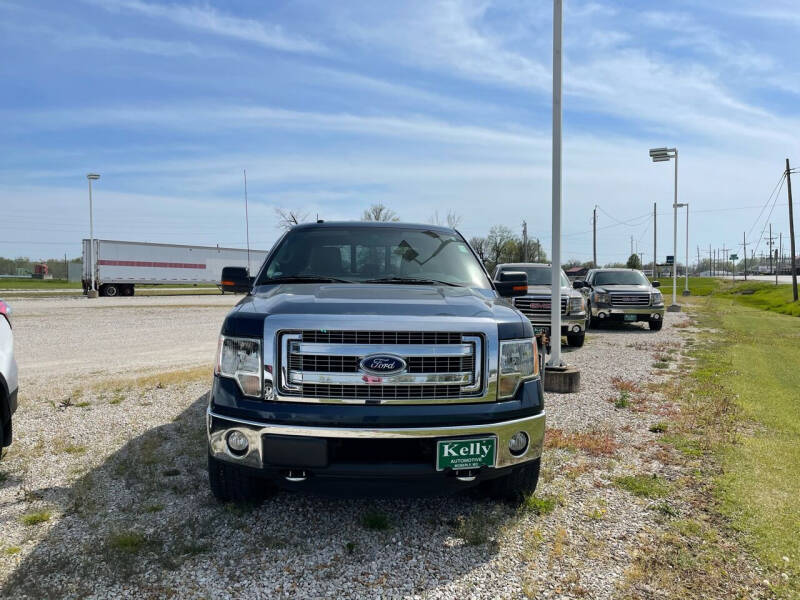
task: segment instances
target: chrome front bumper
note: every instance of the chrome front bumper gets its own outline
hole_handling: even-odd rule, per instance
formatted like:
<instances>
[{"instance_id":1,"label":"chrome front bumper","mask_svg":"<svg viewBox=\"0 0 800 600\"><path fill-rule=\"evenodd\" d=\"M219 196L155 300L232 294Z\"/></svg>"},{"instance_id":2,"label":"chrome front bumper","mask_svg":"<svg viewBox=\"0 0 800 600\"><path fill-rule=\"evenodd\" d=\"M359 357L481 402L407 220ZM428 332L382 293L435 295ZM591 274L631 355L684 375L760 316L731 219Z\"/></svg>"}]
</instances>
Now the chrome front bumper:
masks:
<instances>
[{"instance_id":1,"label":"chrome front bumper","mask_svg":"<svg viewBox=\"0 0 800 600\"><path fill-rule=\"evenodd\" d=\"M662 319L666 308L663 305L659 306L647 306L625 307L598 306L592 305L591 307L592 317L595 318L601 313L608 315L619 315L630 314L646 316L658 314Z\"/></svg>"},{"instance_id":2,"label":"chrome front bumper","mask_svg":"<svg viewBox=\"0 0 800 600\"><path fill-rule=\"evenodd\" d=\"M572 333L575 326L579 327L580 332L585 331L586 317L586 313L579 313L576 315L573 314L561 316L561 330L562 336L568 332ZM539 321L529 320L534 327L551 327L551 323L549 319L547 320Z\"/></svg>"},{"instance_id":3,"label":"chrome front bumper","mask_svg":"<svg viewBox=\"0 0 800 600\"><path fill-rule=\"evenodd\" d=\"M495 436L497 440L496 468L506 467L536 459L541 456L545 430L545 412L529 417L490 424L429 428L340 428L282 425L249 421L214 413L209 405L207 412L207 431L210 453L214 458L253 468L264 468L268 462L263 454L262 436L267 434L321 438L395 439L402 438L453 438L479 436ZM249 442L248 449L241 455L234 454L228 449L227 436L234 430L244 433ZM522 430L529 436L528 450L521 456L513 456L508 449L510 437Z\"/></svg>"}]
</instances>

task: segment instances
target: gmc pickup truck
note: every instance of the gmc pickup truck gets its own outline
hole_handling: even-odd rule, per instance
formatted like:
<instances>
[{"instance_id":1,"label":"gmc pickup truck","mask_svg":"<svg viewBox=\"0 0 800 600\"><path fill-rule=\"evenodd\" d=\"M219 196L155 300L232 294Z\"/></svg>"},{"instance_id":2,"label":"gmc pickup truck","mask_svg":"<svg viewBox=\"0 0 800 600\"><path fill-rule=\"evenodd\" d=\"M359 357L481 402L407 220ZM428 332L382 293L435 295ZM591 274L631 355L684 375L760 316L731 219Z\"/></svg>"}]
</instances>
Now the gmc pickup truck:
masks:
<instances>
[{"instance_id":1,"label":"gmc pickup truck","mask_svg":"<svg viewBox=\"0 0 800 600\"><path fill-rule=\"evenodd\" d=\"M536 335L542 334L548 339L551 335L551 265L538 263L508 263L498 265L495 270L495 280L502 272L521 271L527 273L528 283L528 294L513 298L513 305L531 321ZM580 347L584 346L587 317L586 303L582 294L573 287L563 270L561 270L560 302L561 308L561 335L566 337L570 347Z\"/></svg>"},{"instance_id":2,"label":"gmc pickup truck","mask_svg":"<svg viewBox=\"0 0 800 600\"><path fill-rule=\"evenodd\" d=\"M657 331L662 329L665 310L663 296L659 290L660 282L656 281L650 282L640 270L616 268L604 268L602 269L591 269L587 274L585 281L576 281L575 284L587 297L589 324L596 324L612 322L647 322L650 330Z\"/></svg>"},{"instance_id":3,"label":"gmc pickup truck","mask_svg":"<svg viewBox=\"0 0 800 600\"><path fill-rule=\"evenodd\" d=\"M387 494L441 494L479 485L490 496L514 500L536 489L545 425L539 354L530 321L501 298L527 294L527 275L509 271L493 282L473 250L459 233L446 227L389 223L320 223L297 225L277 242L252 281L244 269L225 269L226 286L250 289L224 320L207 411L208 463L210 488L219 501L257 500L272 484L287 488Z\"/></svg>"}]
</instances>

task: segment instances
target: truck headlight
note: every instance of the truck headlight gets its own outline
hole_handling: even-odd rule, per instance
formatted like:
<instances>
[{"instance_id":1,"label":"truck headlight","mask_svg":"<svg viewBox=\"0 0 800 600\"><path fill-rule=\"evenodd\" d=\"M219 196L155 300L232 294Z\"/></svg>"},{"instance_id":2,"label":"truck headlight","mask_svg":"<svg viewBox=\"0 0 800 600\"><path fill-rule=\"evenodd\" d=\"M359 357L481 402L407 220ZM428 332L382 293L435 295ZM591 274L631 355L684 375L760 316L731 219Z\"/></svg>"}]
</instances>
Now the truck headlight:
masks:
<instances>
[{"instance_id":1,"label":"truck headlight","mask_svg":"<svg viewBox=\"0 0 800 600\"><path fill-rule=\"evenodd\" d=\"M657 291L655 291L652 295L652 304L655 305L663 304L663 296L661 292Z\"/></svg>"},{"instance_id":2,"label":"truck headlight","mask_svg":"<svg viewBox=\"0 0 800 600\"><path fill-rule=\"evenodd\" d=\"M498 398L509 398L515 394L519 385L523 381L537 376L539 372L538 355L535 337L530 339L505 341L500 342L500 355L498 393Z\"/></svg>"},{"instance_id":3,"label":"truck headlight","mask_svg":"<svg viewBox=\"0 0 800 600\"><path fill-rule=\"evenodd\" d=\"M236 380L243 394L250 397L263 397L263 365L260 340L247 338L239 338L220 336L215 367L215 374Z\"/></svg>"},{"instance_id":4,"label":"truck headlight","mask_svg":"<svg viewBox=\"0 0 800 600\"><path fill-rule=\"evenodd\" d=\"M569 301L569 305L570 313L585 312L585 306L583 297L571 297Z\"/></svg>"},{"instance_id":5,"label":"truck headlight","mask_svg":"<svg viewBox=\"0 0 800 600\"><path fill-rule=\"evenodd\" d=\"M610 304L611 302L610 295L605 292L595 292L595 302L599 303Z\"/></svg>"}]
</instances>

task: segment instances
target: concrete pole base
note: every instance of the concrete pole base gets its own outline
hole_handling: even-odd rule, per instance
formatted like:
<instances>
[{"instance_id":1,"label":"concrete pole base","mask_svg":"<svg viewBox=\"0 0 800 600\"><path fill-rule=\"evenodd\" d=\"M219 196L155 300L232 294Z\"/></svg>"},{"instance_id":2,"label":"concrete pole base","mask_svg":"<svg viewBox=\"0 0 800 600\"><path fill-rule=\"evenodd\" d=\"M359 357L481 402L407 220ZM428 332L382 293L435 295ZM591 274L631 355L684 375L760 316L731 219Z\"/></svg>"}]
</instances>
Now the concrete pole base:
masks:
<instances>
[{"instance_id":1,"label":"concrete pole base","mask_svg":"<svg viewBox=\"0 0 800 600\"><path fill-rule=\"evenodd\" d=\"M96 290L88 290L87 294L87 298L93 299L98 297L98 291Z\"/></svg>"},{"instance_id":2,"label":"concrete pole base","mask_svg":"<svg viewBox=\"0 0 800 600\"><path fill-rule=\"evenodd\" d=\"M691 294L691 293L688 289L684 289L682 293L683 296L690 296Z\"/></svg>"},{"instance_id":3,"label":"concrete pole base","mask_svg":"<svg viewBox=\"0 0 800 600\"><path fill-rule=\"evenodd\" d=\"M672 304L667 307L667 312L681 312L681 306L677 304Z\"/></svg>"},{"instance_id":4,"label":"concrete pole base","mask_svg":"<svg viewBox=\"0 0 800 600\"><path fill-rule=\"evenodd\" d=\"M580 386L580 371L575 368L570 366L556 367L546 366L544 381L545 391L559 393L578 393Z\"/></svg>"}]
</instances>

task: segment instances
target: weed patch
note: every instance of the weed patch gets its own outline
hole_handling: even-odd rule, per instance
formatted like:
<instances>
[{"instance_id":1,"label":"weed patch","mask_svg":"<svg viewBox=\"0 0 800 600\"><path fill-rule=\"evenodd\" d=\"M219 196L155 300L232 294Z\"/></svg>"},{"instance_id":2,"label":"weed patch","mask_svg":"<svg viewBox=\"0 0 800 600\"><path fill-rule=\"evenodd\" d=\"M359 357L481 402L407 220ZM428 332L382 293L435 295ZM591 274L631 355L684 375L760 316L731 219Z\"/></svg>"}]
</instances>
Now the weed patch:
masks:
<instances>
[{"instance_id":1,"label":"weed patch","mask_svg":"<svg viewBox=\"0 0 800 600\"><path fill-rule=\"evenodd\" d=\"M362 516L361 523L364 528L372 530L381 531L390 529L392 526L391 520L387 514L376 510L369 510Z\"/></svg>"},{"instance_id":2,"label":"weed patch","mask_svg":"<svg viewBox=\"0 0 800 600\"><path fill-rule=\"evenodd\" d=\"M139 552L145 545L146 541L144 535L135 531L124 531L110 534L107 539L106 546L112 550L128 554L133 554Z\"/></svg>"},{"instance_id":3,"label":"weed patch","mask_svg":"<svg viewBox=\"0 0 800 600\"><path fill-rule=\"evenodd\" d=\"M665 496L669 493L669 485L662 479L654 475L643 475L638 475L615 477L614 482L616 486L627 491L636 496L648 498L657 498Z\"/></svg>"},{"instance_id":4,"label":"weed patch","mask_svg":"<svg viewBox=\"0 0 800 600\"><path fill-rule=\"evenodd\" d=\"M556 449L581 450L593 456L613 456L619 445L611 434L607 432L594 431L588 432L571 432L567 433L560 429L550 429L546 431L545 442L545 447L551 449Z\"/></svg>"},{"instance_id":5,"label":"weed patch","mask_svg":"<svg viewBox=\"0 0 800 600\"><path fill-rule=\"evenodd\" d=\"M30 526L36 525L45 522L49 521L51 517L51 512L47 511L38 511L36 512L27 513L21 517L20 516L20 521L23 525Z\"/></svg>"}]
</instances>

